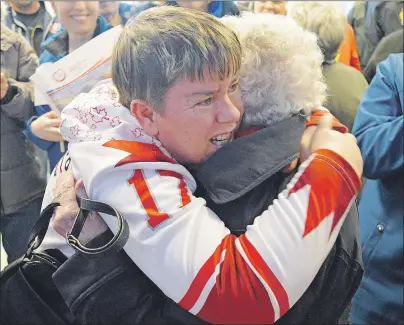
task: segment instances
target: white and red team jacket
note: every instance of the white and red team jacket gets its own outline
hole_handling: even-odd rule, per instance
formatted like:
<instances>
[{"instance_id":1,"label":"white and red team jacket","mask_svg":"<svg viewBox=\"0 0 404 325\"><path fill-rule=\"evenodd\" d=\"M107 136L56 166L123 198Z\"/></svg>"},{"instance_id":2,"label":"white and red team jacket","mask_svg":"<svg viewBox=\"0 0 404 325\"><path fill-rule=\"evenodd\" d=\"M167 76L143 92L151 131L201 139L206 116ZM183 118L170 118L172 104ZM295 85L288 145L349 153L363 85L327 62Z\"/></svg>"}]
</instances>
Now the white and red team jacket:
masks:
<instances>
[{"instance_id":1,"label":"white and red team jacket","mask_svg":"<svg viewBox=\"0 0 404 325\"><path fill-rule=\"evenodd\" d=\"M210 323L257 324L272 324L291 308L310 285L334 243L347 213L360 187L360 179L348 163L332 151L322 150L315 153L303 164L291 182L266 211L256 218L254 224L249 226L245 234L238 237L233 236L216 214L207 207L204 199L193 196L196 184L190 173L170 156L156 139L146 135L128 109L118 103L118 95L110 80L105 80L88 93L80 95L63 110L61 132L69 144L69 151L56 167L47 187L43 208L53 199L53 188L57 175L71 167L76 179L83 179L89 198L105 202L114 206L125 216L130 228L130 237L124 249L129 256L152 281L169 297L185 309ZM50 227L41 248L59 248L69 257L75 252L67 245L65 239ZM116 221L113 217L102 215L112 232L116 231Z\"/></svg>"}]
</instances>

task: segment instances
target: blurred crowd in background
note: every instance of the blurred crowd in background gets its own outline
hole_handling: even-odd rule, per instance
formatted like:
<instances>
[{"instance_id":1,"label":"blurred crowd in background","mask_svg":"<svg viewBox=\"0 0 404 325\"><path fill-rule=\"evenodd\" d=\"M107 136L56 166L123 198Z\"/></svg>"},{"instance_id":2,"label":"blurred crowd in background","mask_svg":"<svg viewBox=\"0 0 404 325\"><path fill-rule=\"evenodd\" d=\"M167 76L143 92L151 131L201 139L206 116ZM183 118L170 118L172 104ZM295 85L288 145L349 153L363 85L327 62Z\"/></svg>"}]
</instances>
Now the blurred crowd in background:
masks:
<instances>
[{"instance_id":1,"label":"blurred crowd in background","mask_svg":"<svg viewBox=\"0 0 404 325\"><path fill-rule=\"evenodd\" d=\"M403 324L403 256L403 120L403 1L346 1L341 3L324 1L153 1L62 1L10 0L1 2L1 202L1 227L2 243L10 263L23 253L29 232L39 214L48 176L64 154L64 150L60 143L64 141L59 132L60 117L47 106L35 106L32 86L28 80L39 65L49 62L56 62L98 35L117 25L125 25L129 19L152 7L172 5L208 12L217 17L236 15L246 11L290 16L303 28L316 34L324 57L322 68L327 86L327 99L324 106L356 135L361 136L360 144L365 164L365 183L359 204L359 214L365 273L362 284L353 301L351 321L355 324L367 323L380 324Z\"/></svg>"}]
</instances>

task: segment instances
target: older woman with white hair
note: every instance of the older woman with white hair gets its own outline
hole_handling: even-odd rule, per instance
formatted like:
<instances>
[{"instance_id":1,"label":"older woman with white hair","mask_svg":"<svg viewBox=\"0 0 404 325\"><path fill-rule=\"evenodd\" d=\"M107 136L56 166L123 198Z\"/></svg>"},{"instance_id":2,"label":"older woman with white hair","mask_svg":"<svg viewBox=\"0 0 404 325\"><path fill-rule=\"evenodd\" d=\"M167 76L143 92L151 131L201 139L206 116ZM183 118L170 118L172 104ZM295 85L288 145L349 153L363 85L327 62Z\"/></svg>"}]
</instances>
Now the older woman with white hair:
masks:
<instances>
[{"instance_id":1,"label":"older woman with white hair","mask_svg":"<svg viewBox=\"0 0 404 325\"><path fill-rule=\"evenodd\" d=\"M244 135L218 150L198 166L188 166L200 182L198 195L205 198L209 207L216 213L233 234L243 236L249 226L258 227L258 217L276 198L297 171L287 174L282 171L299 155L300 141L312 109L321 105L325 97L326 88L322 78L321 66L323 58L314 35L305 31L289 18L245 13L240 17L226 17L221 20L237 34L243 51L240 74L241 97L245 112L240 129ZM304 281L304 269L312 266L312 259L318 260L319 254L314 252L296 258L276 256L283 277L292 260L300 260L305 267L295 269L289 280L296 281L294 287L272 277L271 284L274 295L269 302L267 293L253 288L250 281L256 277L253 273L246 273L236 266L235 272L221 284L219 277L213 285L215 289L220 285L220 292L210 312L217 319L211 323L272 323L276 321L286 324L327 323L336 322L356 289L361 272L357 243L357 216L355 207L345 213L346 218L334 244L329 254L324 254L321 267L309 282ZM195 315L206 320L206 316L192 309L193 316L165 297L127 256L122 252L97 259L89 259L82 255L75 254L59 269L54 279L66 301L74 302L72 310L79 319L86 323L90 316L94 323L157 323L201 324ZM268 249L280 248L283 252L294 241L295 227L288 223L290 227L275 246L267 244ZM63 227L76 214L62 216L58 215L54 218L62 223L53 223L58 233L64 235L69 229ZM85 276L91 287L77 286L77 278L70 274ZM229 306L245 298L249 307L241 305L239 310L231 309L229 315ZM117 277L111 276L105 283L106 274L116 274L116 267L128 264ZM94 232L87 240L99 235L99 222L88 230ZM100 279L93 270L102 270L103 275ZM224 264L217 268L221 273L228 268ZM162 262L159 272L166 274ZM328 229L323 237L329 239L330 234ZM85 290L85 299L77 299ZM186 256L182 255L183 263L188 264ZM241 286L247 290L244 294L239 291ZM211 103L209 98L202 103ZM170 260L170 254L166 253L166 258ZM235 285L229 287L227 281ZM251 309L259 311L252 314ZM212 298L216 295L205 294ZM335 289L333 283L339 283Z\"/></svg>"},{"instance_id":2,"label":"older woman with white hair","mask_svg":"<svg viewBox=\"0 0 404 325\"><path fill-rule=\"evenodd\" d=\"M288 8L288 15L297 21L297 23L305 29L316 34L318 38L318 44L324 54L323 71L328 90L328 97L325 106L344 124L351 130L357 109L365 91L368 86L367 82L363 75L355 69L347 66L336 61L338 50L344 38L345 32L345 28L347 20L343 11L337 4L331 2L305 1L290 2Z\"/></svg>"},{"instance_id":3,"label":"older woman with white hair","mask_svg":"<svg viewBox=\"0 0 404 325\"><path fill-rule=\"evenodd\" d=\"M323 79L321 65L323 61L323 56L317 45L317 38L312 34L306 32L291 19L280 15L256 14L245 12L241 18L229 16L223 17L221 21L234 30L240 41L243 51L242 64L240 72L240 86L245 112L243 117L242 130L248 127L260 127L272 125L295 114L302 114L308 116L313 108L319 108L323 103L326 96L326 86Z\"/></svg>"}]
</instances>

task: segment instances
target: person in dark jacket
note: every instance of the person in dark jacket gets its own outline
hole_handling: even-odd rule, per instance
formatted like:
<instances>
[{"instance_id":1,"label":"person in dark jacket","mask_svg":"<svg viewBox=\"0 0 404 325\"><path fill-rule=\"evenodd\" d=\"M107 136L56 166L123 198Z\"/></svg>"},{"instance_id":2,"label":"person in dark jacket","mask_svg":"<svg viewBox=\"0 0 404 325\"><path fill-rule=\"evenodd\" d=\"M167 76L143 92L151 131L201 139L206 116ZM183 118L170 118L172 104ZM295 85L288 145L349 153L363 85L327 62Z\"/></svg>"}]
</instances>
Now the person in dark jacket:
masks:
<instances>
[{"instance_id":1,"label":"person in dark jacket","mask_svg":"<svg viewBox=\"0 0 404 325\"><path fill-rule=\"evenodd\" d=\"M354 29L358 47L362 71L363 71L380 41L386 36L395 31L403 28L403 7L404 1L358 1L354 6L349 14L348 19L349 22Z\"/></svg>"},{"instance_id":2,"label":"person in dark jacket","mask_svg":"<svg viewBox=\"0 0 404 325\"><path fill-rule=\"evenodd\" d=\"M1 7L4 23L7 27L23 36L35 50L39 57L41 50L41 43L55 33L61 28L61 24L56 21L56 16L49 1L27 0L9 0L8 3L5 1L1 1Z\"/></svg>"},{"instance_id":3,"label":"person in dark jacket","mask_svg":"<svg viewBox=\"0 0 404 325\"><path fill-rule=\"evenodd\" d=\"M404 272L403 223L404 209L403 205L404 183L404 135L403 116L404 102L403 61L404 57L402 53L391 55L378 65L376 74L362 100L355 121L353 132L356 136L364 159L364 175L366 179L363 189L359 206L360 228L361 241L363 246L363 257L365 272L363 281L353 300L351 323L356 324L404 324L403 314L404 302Z\"/></svg>"},{"instance_id":4,"label":"person in dark jacket","mask_svg":"<svg viewBox=\"0 0 404 325\"><path fill-rule=\"evenodd\" d=\"M240 83L245 111L242 128L247 130L251 127L266 127L261 130L242 137L222 148L201 165L195 173L200 182L198 195L205 197L209 206L220 215L224 223L236 235L242 235L254 221L254 216L259 215L280 193L293 175L286 175L281 171L299 156L300 141L305 124L304 112L308 113L313 106L318 106L325 97L325 86L322 80L321 66L322 56L312 34L305 32L287 17L269 17L262 15L251 15L244 18L226 17L223 21L234 29L239 36L244 52L248 54L243 63ZM58 270L54 277L56 284L79 322L110 323L176 323L197 324L202 323L169 300L163 297L158 288L144 278L142 273L124 253L104 259L89 260L81 255L75 255ZM350 300L360 281L362 273L356 211L353 207L343 226L337 241L310 287L299 301L278 322L282 324L317 324L336 323ZM292 83L299 76L304 76L312 83ZM117 302L110 290L118 290L122 295ZM74 291L72 280L84 274L86 279L74 284ZM292 59L300 56L303 46L305 54L301 61ZM103 277L113 270L116 276ZM72 185L64 186L63 191L68 191ZM279 75L283 76L285 82L279 82ZM103 285L88 288L95 283ZM265 84L259 76L265 76ZM95 275L94 269L102 270ZM94 308L102 312L93 313ZM111 309L111 301L116 301Z\"/></svg>"},{"instance_id":5,"label":"person in dark jacket","mask_svg":"<svg viewBox=\"0 0 404 325\"><path fill-rule=\"evenodd\" d=\"M19 35L1 24L1 91L0 99L1 111L1 126L0 130L1 138L1 162L0 167L1 179L1 224L0 229L4 248L8 256L9 263L21 256L26 250L27 241L31 228L39 215L46 184L45 179L40 177L40 171L34 157L33 145L28 141L22 133L25 121L29 119L35 112L33 100L33 89L29 82L30 77L38 66L38 58L28 43Z\"/></svg>"},{"instance_id":6,"label":"person in dark jacket","mask_svg":"<svg viewBox=\"0 0 404 325\"><path fill-rule=\"evenodd\" d=\"M371 23L376 5L380 2L377 1L359 1L355 3L348 15L348 22L352 27L354 31L358 49L361 69L363 71L373 51L367 35L366 30Z\"/></svg>"},{"instance_id":7,"label":"person in dark jacket","mask_svg":"<svg viewBox=\"0 0 404 325\"><path fill-rule=\"evenodd\" d=\"M56 33L42 44L43 51L39 59L40 64L51 62L56 62L88 41L111 28L111 27L103 17L99 16L99 6L98 2L92 1L88 2L84 1L70 2L67 1L63 2L55 2L55 8L58 16L63 25L62 29ZM68 143L63 144L63 140L58 129L60 122L59 116L55 112L51 111L49 106L36 106L36 114L26 124L25 135L36 145L41 149L47 151L50 165L50 171L52 171L64 153ZM86 19L86 23L78 22L69 17L72 15L80 16L86 17L76 19Z\"/></svg>"},{"instance_id":8,"label":"person in dark jacket","mask_svg":"<svg viewBox=\"0 0 404 325\"><path fill-rule=\"evenodd\" d=\"M404 30L400 29L390 34L382 39L376 48L363 72L363 73L369 84L373 78L376 73L376 69L378 64L383 61L386 60L389 55L395 53L400 53L404 52Z\"/></svg>"},{"instance_id":9,"label":"person in dark jacket","mask_svg":"<svg viewBox=\"0 0 404 325\"><path fill-rule=\"evenodd\" d=\"M336 56L341 43L344 39L346 20L345 15L341 8L326 2L303 1L290 3L288 14L293 18L304 28L314 33L318 36L318 43L324 54L323 73L326 81L328 93L328 97L324 106L351 130L353 125L357 109L368 84L362 74L357 70L342 63L336 62Z\"/></svg>"},{"instance_id":10,"label":"person in dark jacket","mask_svg":"<svg viewBox=\"0 0 404 325\"><path fill-rule=\"evenodd\" d=\"M157 1L151 2L137 6L134 15L138 14L143 11L157 6L164 5L177 6L186 8L190 8L201 11L210 13L215 16L219 18L228 15L239 15L239 11L236 5L233 1Z\"/></svg>"}]
</instances>

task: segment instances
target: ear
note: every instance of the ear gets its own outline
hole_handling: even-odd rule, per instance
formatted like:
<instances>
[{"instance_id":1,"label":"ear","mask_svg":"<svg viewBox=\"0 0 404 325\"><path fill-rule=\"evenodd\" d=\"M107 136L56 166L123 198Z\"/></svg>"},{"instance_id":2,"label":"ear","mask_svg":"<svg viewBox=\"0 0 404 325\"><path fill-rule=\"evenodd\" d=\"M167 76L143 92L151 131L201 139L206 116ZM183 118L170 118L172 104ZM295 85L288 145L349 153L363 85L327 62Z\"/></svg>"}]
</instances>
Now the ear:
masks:
<instances>
[{"instance_id":1,"label":"ear","mask_svg":"<svg viewBox=\"0 0 404 325\"><path fill-rule=\"evenodd\" d=\"M135 116L139 123L141 127L148 135L153 136L157 136L159 132L155 118L157 114L152 107L143 101L137 100L133 100L130 105L130 109L131 113Z\"/></svg>"}]
</instances>

